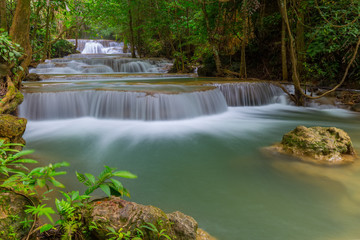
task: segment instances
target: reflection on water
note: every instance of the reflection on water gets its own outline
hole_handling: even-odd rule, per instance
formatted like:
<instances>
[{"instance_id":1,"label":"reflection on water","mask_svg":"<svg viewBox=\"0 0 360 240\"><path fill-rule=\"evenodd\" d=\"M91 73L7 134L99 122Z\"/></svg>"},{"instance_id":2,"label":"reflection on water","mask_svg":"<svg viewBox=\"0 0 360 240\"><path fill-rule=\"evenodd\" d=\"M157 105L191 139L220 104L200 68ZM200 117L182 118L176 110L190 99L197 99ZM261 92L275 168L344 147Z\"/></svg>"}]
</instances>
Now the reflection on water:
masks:
<instances>
[{"instance_id":1,"label":"reflection on water","mask_svg":"<svg viewBox=\"0 0 360 240\"><path fill-rule=\"evenodd\" d=\"M132 195L132 200L145 204L155 205L168 212L179 210L194 217L204 229L220 239L320 239L356 239L360 234L358 220L360 216L360 164L342 167L328 168L297 162L271 158L261 153L261 148L281 140L282 135L298 125L313 126L334 126L342 128L349 133L358 152L360 151L360 115L340 109L321 110L295 107L279 104L273 104L268 106L248 107L229 107L227 111L221 114L174 121L156 121L110 120L87 118L47 121L29 121L25 136L29 148L35 149L38 157L44 162L67 161L71 163L68 176L61 179L71 190L83 187L76 180L74 171L100 173L103 164L131 171L140 177L135 180L123 180Z\"/></svg>"}]
</instances>

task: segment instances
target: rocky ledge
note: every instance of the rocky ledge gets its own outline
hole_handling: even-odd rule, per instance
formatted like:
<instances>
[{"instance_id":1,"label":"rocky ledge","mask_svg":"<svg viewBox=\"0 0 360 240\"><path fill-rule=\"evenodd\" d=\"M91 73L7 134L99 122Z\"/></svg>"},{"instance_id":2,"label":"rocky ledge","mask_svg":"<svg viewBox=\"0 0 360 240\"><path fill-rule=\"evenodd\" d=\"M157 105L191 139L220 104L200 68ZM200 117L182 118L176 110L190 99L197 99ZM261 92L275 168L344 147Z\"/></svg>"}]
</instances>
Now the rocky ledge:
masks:
<instances>
[{"instance_id":1,"label":"rocky ledge","mask_svg":"<svg viewBox=\"0 0 360 240\"><path fill-rule=\"evenodd\" d=\"M346 132L340 129L333 127L311 127L299 126L283 136L282 142L264 149L269 151L289 155L306 162L324 165L339 165L351 163L356 159L356 154L350 138Z\"/></svg>"},{"instance_id":2,"label":"rocky ledge","mask_svg":"<svg viewBox=\"0 0 360 240\"><path fill-rule=\"evenodd\" d=\"M137 229L141 229L143 233L143 240L159 239L158 231L168 235L171 239L182 240L216 240L202 229L198 228L198 223L191 217L177 211L166 215L161 209L153 206L147 206L124 200L118 197L112 197L93 202L93 208L90 214L91 218L89 222L94 221L98 227L93 233L96 239L107 239L107 235L109 232L109 227L114 229L117 233L121 229L122 232L136 233ZM156 227L157 231L154 228L154 232L143 226L150 226L149 223Z\"/></svg>"}]
</instances>

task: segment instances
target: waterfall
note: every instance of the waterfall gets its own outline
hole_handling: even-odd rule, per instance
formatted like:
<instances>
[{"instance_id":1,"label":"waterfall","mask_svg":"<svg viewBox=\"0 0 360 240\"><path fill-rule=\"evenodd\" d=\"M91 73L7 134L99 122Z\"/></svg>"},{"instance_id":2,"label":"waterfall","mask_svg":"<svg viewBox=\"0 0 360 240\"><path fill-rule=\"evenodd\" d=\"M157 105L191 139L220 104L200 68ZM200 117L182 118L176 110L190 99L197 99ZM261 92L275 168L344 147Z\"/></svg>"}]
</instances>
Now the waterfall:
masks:
<instances>
[{"instance_id":1,"label":"waterfall","mask_svg":"<svg viewBox=\"0 0 360 240\"><path fill-rule=\"evenodd\" d=\"M269 104L279 102L283 100L279 97L284 94L282 90L278 87L270 83L260 82L243 82L241 83L235 83L213 84L208 84L212 86L216 86L223 94L227 102L228 106L256 106Z\"/></svg>"},{"instance_id":2,"label":"waterfall","mask_svg":"<svg viewBox=\"0 0 360 240\"><path fill-rule=\"evenodd\" d=\"M121 119L144 120L150 121L161 120L174 120L192 118L200 116L221 113L227 110L226 100L218 89L211 90L174 94L155 93L137 92L107 91L88 90L84 91L51 92L37 93L24 93L25 100L19 110L20 116L33 120L59 119L83 117L90 116L88 117Z\"/></svg>"},{"instance_id":3,"label":"waterfall","mask_svg":"<svg viewBox=\"0 0 360 240\"><path fill-rule=\"evenodd\" d=\"M91 41L86 43L84 49L81 53L84 54L92 54L105 53L104 48L104 47L101 43L93 41Z\"/></svg>"},{"instance_id":4,"label":"waterfall","mask_svg":"<svg viewBox=\"0 0 360 240\"><path fill-rule=\"evenodd\" d=\"M29 70L31 73L44 74L75 74L98 73L144 73L154 73L165 72L165 66L172 63L168 61L161 59L149 59L143 60L128 58L110 57L98 56L90 57L86 55L79 56L77 53L75 56L68 56L67 58L63 58L48 60L44 63L37 66L37 68Z\"/></svg>"},{"instance_id":5,"label":"waterfall","mask_svg":"<svg viewBox=\"0 0 360 240\"><path fill-rule=\"evenodd\" d=\"M105 40L101 39L97 40L82 39L78 39L78 41L77 50L81 52L83 54L100 54L98 53L105 54L123 54L124 52L124 43L121 42L121 43L110 40ZM67 40L75 45L77 40L73 39L67 39ZM126 53L126 55L130 55L128 54Z\"/></svg>"}]
</instances>

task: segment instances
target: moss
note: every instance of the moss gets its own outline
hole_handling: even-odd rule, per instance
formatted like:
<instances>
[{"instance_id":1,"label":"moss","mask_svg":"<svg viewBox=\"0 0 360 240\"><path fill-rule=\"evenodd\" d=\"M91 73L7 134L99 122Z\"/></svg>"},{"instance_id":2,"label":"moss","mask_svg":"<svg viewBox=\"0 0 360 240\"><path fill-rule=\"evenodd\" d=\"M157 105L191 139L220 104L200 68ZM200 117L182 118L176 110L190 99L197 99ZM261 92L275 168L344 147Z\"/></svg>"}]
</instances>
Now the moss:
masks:
<instances>
[{"instance_id":1,"label":"moss","mask_svg":"<svg viewBox=\"0 0 360 240\"><path fill-rule=\"evenodd\" d=\"M330 160L328 161L333 161L342 160L342 154L356 155L355 154L350 138L343 130L332 127L328 128L318 127L313 127L307 128L303 126L298 126L292 131L284 135L281 144L283 151L289 154L300 156L304 156L323 161Z\"/></svg>"},{"instance_id":2,"label":"moss","mask_svg":"<svg viewBox=\"0 0 360 240\"><path fill-rule=\"evenodd\" d=\"M11 115L5 114L1 115L0 116L0 139L4 139L6 142L19 143L24 144L25 142L22 138L22 136L26 128L27 120L24 118L19 118Z\"/></svg>"}]
</instances>

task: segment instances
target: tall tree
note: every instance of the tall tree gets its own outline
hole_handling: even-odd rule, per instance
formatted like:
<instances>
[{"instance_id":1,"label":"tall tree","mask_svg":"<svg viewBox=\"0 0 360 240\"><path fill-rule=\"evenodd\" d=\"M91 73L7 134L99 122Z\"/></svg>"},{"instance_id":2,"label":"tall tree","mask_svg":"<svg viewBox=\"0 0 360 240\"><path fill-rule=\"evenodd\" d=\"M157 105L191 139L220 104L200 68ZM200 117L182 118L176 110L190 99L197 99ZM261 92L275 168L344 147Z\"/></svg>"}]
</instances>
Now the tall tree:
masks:
<instances>
[{"instance_id":1,"label":"tall tree","mask_svg":"<svg viewBox=\"0 0 360 240\"><path fill-rule=\"evenodd\" d=\"M30 42L30 23L31 5L30 7L31 0L18 0L15 12L10 30L10 35L15 43L19 44L23 49L23 51L26 55L22 63L22 67L26 70L30 63L32 58L32 50ZM18 78L19 78L24 77L22 73ZM19 84L19 82L16 83Z\"/></svg>"},{"instance_id":2,"label":"tall tree","mask_svg":"<svg viewBox=\"0 0 360 240\"><path fill-rule=\"evenodd\" d=\"M332 92L333 92L343 84L348 74L350 68L354 62L357 56L360 44L360 34L358 34L357 39L358 39L354 50L352 56L347 65L345 71L341 80L336 86L320 95L315 97L306 94L301 86L301 83L298 68L298 58L296 52L295 41L292 32L288 15L287 4L287 0L281 0L279 1L281 13L282 18L286 25L287 32L289 36L290 40L290 50L291 62L293 73L293 81L295 89L295 94L292 98L297 105L302 106L305 104L305 98L312 99L317 99L322 97Z\"/></svg>"}]
</instances>

